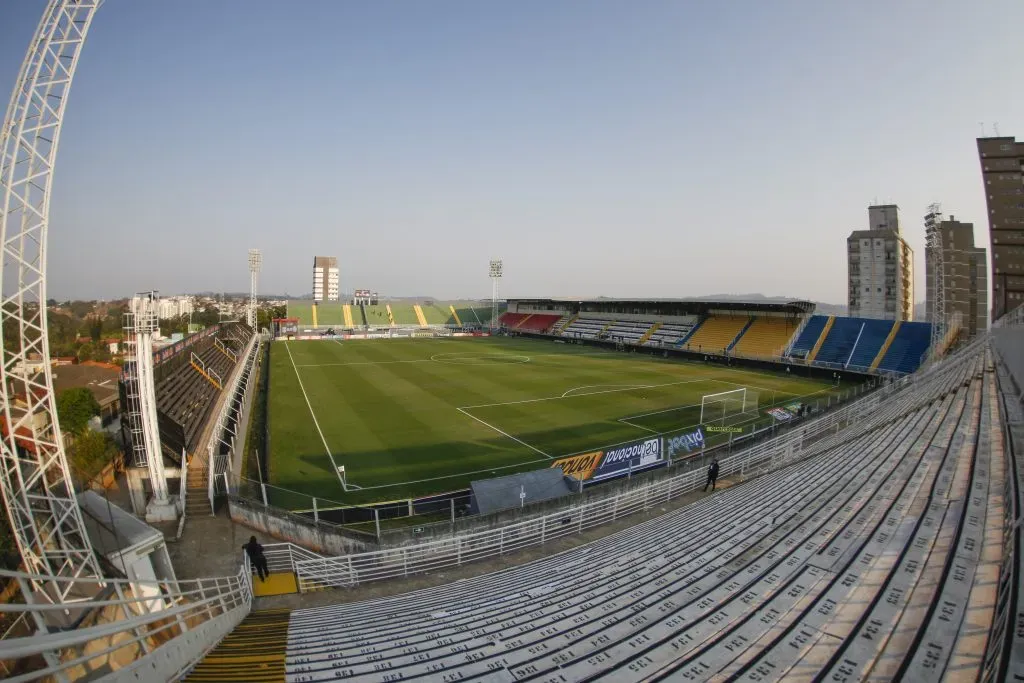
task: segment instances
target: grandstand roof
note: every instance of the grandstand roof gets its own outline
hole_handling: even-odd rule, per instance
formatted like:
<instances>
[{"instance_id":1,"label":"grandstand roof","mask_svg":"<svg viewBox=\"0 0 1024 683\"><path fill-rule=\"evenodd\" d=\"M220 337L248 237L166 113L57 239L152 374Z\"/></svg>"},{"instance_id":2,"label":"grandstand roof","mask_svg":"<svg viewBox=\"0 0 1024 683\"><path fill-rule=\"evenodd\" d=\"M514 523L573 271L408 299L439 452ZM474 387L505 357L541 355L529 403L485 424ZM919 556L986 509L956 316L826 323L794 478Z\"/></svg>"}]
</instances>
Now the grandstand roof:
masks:
<instances>
[{"instance_id":1,"label":"grandstand roof","mask_svg":"<svg viewBox=\"0 0 1024 683\"><path fill-rule=\"evenodd\" d=\"M738 310L764 310L798 312L812 312L816 305L810 301L778 297L768 297L756 299L675 298L610 298L602 297L590 299L562 297L558 298L508 297L509 302L544 304L610 305L621 304L648 304L654 306L668 304L680 304L702 309L714 308Z\"/></svg>"}]
</instances>

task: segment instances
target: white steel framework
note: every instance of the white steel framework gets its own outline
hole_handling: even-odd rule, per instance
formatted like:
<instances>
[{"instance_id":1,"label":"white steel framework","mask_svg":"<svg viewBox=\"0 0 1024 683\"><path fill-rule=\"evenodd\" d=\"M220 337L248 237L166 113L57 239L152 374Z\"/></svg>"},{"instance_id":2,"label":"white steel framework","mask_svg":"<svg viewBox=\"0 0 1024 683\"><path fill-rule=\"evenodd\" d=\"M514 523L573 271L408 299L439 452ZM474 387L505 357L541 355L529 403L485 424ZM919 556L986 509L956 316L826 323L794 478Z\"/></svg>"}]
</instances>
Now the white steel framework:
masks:
<instances>
[{"instance_id":1,"label":"white steel framework","mask_svg":"<svg viewBox=\"0 0 1024 683\"><path fill-rule=\"evenodd\" d=\"M503 261L500 259L492 259L489 263L489 276L492 282L492 312L490 324L491 330L497 326L498 312L498 282L503 273Z\"/></svg>"},{"instance_id":2,"label":"white steel framework","mask_svg":"<svg viewBox=\"0 0 1024 683\"><path fill-rule=\"evenodd\" d=\"M929 258L931 268L927 275L932 284L931 291L932 298L931 307L931 339L930 348L934 352L939 349L945 336L947 323L945 305L945 286L946 282L944 269L943 244L940 225L942 221L941 207L937 202L929 205L924 221L926 230L926 252Z\"/></svg>"},{"instance_id":3,"label":"white steel framework","mask_svg":"<svg viewBox=\"0 0 1024 683\"><path fill-rule=\"evenodd\" d=\"M11 525L26 567L34 577L35 586L51 600L66 602L75 582L54 579L99 576L100 571L85 530L75 495L58 420L50 364L46 310L46 250L53 167L71 83L88 30L101 0L49 0L19 73L0 133L0 240L2 246L0 319L3 341L0 347L0 402L6 429L0 452L0 486ZM43 361L41 370L29 372L30 363L34 358ZM15 395L23 396L24 409L13 405Z\"/></svg>"},{"instance_id":4,"label":"white steel framework","mask_svg":"<svg viewBox=\"0 0 1024 683\"><path fill-rule=\"evenodd\" d=\"M261 269L262 261L262 256L259 249L250 249L248 258L250 275L250 299L247 314L247 323L252 330L256 331L258 275Z\"/></svg>"}]
</instances>

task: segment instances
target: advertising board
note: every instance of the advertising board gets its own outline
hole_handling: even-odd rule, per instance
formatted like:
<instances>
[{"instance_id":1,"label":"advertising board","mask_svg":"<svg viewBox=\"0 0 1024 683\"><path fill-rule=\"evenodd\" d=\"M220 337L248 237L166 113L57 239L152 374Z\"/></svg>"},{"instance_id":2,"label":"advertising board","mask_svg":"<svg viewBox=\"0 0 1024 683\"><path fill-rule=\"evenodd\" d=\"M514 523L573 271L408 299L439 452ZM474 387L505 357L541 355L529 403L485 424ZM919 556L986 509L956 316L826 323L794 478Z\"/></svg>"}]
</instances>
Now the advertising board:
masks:
<instances>
[{"instance_id":1,"label":"advertising board","mask_svg":"<svg viewBox=\"0 0 1024 683\"><path fill-rule=\"evenodd\" d=\"M595 482L625 476L630 473L647 469L664 464L660 438L650 438L612 447L601 451L597 451L561 458L552 462L552 467L562 467L564 474L574 476L581 480Z\"/></svg>"},{"instance_id":2,"label":"advertising board","mask_svg":"<svg viewBox=\"0 0 1024 683\"><path fill-rule=\"evenodd\" d=\"M705 441L704 430L699 427L694 431L671 436L665 438L665 450L669 459L673 459L682 455L697 450L702 450L705 446Z\"/></svg>"}]
</instances>

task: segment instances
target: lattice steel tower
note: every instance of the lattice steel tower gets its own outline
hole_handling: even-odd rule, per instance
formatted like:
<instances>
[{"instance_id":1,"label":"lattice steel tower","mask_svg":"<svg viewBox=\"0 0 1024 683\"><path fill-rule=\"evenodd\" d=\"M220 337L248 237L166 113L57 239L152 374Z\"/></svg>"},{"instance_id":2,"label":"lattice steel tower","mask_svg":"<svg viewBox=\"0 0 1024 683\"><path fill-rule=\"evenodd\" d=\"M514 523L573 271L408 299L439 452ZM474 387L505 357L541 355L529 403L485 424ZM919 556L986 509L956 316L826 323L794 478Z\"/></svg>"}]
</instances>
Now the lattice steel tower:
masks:
<instances>
[{"instance_id":1,"label":"lattice steel tower","mask_svg":"<svg viewBox=\"0 0 1024 683\"><path fill-rule=\"evenodd\" d=\"M490 322L490 328L493 329L497 326L498 310L498 283L503 273L503 263L501 259L492 259L489 263L489 273L492 283L492 314Z\"/></svg>"},{"instance_id":2,"label":"lattice steel tower","mask_svg":"<svg viewBox=\"0 0 1024 683\"><path fill-rule=\"evenodd\" d=\"M247 314L247 322L250 328L256 331L257 311L257 299L258 275L261 269L262 261L262 255L258 249L249 249L249 255L250 287L250 299Z\"/></svg>"},{"instance_id":3,"label":"lattice steel tower","mask_svg":"<svg viewBox=\"0 0 1024 683\"><path fill-rule=\"evenodd\" d=\"M930 306L931 320L931 341L930 348L934 351L938 349L945 335L947 322L946 310L945 273L944 265L943 242L941 232L942 215L940 203L932 203L928 208L924 221L926 232L926 253L930 266L927 276L931 283L931 298Z\"/></svg>"},{"instance_id":4,"label":"lattice steel tower","mask_svg":"<svg viewBox=\"0 0 1024 683\"><path fill-rule=\"evenodd\" d=\"M51 0L47 5L20 70L0 134L0 236L2 247L0 320L4 344L0 345L0 409L6 428L0 452L0 487L18 546L29 572L52 576L81 577L100 575L76 499L57 416L50 361L46 309L46 249L53 170L70 87L84 41L101 0ZM38 587L54 601L64 602L75 584L44 580ZM24 396L24 409L14 405L13 396Z\"/></svg>"}]
</instances>

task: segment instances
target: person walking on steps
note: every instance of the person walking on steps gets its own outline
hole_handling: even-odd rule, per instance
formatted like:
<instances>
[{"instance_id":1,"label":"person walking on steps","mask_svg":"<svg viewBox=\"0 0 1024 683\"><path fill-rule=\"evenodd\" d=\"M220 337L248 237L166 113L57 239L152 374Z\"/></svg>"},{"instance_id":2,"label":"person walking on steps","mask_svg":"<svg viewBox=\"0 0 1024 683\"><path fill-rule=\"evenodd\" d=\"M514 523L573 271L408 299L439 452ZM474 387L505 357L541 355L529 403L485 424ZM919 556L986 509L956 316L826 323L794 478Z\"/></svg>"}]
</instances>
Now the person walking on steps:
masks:
<instances>
[{"instance_id":1,"label":"person walking on steps","mask_svg":"<svg viewBox=\"0 0 1024 683\"><path fill-rule=\"evenodd\" d=\"M266 558L263 551L263 546L258 543L255 536L251 536L249 542L242 547L247 554L251 563L255 567L262 583L270 574Z\"/></svg>"},{"instance_id":2,"label":"person walking on steps","mask_svg":"<svg viewBox=\"0 0 1024 683\"><path fill-rule=\"evenodd\" d=\"M703 491L707 490L708 485L710 485L713 492L715 490L716 482L719 470L717 459L714 459L708 469L708 477L705 485Z\"/></svg>"}]
</instances>

